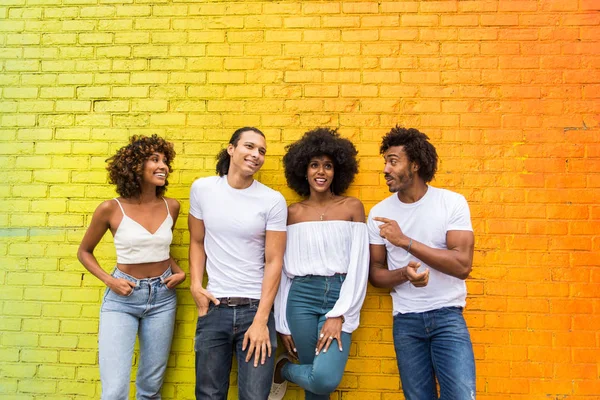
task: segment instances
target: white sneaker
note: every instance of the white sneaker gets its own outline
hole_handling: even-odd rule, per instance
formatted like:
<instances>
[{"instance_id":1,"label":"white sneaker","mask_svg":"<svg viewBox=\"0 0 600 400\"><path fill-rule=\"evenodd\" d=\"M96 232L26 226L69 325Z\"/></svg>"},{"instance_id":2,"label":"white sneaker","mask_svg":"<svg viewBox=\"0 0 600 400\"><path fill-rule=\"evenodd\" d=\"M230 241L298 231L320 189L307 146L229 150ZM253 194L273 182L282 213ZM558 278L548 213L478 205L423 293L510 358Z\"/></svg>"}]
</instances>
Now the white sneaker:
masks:
<instances>
[{"instance_id":1,"label":"white sneaker","mask_svg":"<svg viewBox=\"0 0 600 400\"><path fill-rule=\"evenodd\" d=\"M277 383L274 381L275 375L275 371L274 372L272 382L272 384L268 398L268 400L282 400L287 390L287 386L288 382L285 380L281 383ZM289 360L290 362L290 358L285 353L280 355L277 359L275 363L275 368L276 370L278 363L285 359Z\"/></svg>"}]
</instances>

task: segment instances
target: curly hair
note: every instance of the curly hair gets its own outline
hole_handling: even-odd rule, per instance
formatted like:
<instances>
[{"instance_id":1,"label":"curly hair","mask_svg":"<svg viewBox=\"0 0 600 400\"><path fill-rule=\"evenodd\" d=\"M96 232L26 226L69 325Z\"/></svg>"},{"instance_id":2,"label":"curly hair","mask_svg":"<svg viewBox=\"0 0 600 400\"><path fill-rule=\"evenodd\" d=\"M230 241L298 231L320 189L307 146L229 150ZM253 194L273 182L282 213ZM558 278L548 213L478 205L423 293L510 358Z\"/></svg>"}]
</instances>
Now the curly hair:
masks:
<instances>
[{"instance_id":1,"label":"curly hair","mask_svg":"<svg viewBox=\"0 0 600 400\"><path fill-rule=\"evenodd\" d=\"M135 135L129 138L129 144L119 149L115 155L106 160L108 164L106 168L109 173L109 182L116 185L116 190L119 195L125 198L138 197L141 193L143 171L145 163L151 155L157 152L165 155L165 163L168 167L169 173L172 172L171 163L175 156L174 145L155 134L149 137ZM156 186L156 195L160 196L164 195L169 180L165 180L165 186Z\"/></svg>"},{"instance_id":2,"label":"curly hair","mask_svg":"<svg viewBox=\"0 0 600 400\"><path fill-rule=\"evenodd\" d=\"M341 138L335 129L320 127L306 132L302 138L286 147L287 151L283 158L286 179L288 186L300 195L305 197L310 194L310 187L306 177L309 162L314 157L326 155L332 159L334 166L334 177L331 186L332 192L337 195L344 193L353 181L358 169L357 151L353 143L345 138Z\"/></svg>"},{"instance_id":3,"label":"curly hair","mask_svg":"<svg viewBox=\"0 0 600 400\"><path fill-rule=\"evenodd\" d=\"M402 146L410 162L415 162L419 167L418 174L425 183L429 182L434 178L437 168L438 157L435 147L429 141L429 137L415 128L404 128L397 125L383 137L380 149L380 154L384 154L390 147L398 146Z\"/></svg>"},{"instance_id":4,"label":"curly hair","mask_svg":"<svg viewBox=\"0 0 600 400\"><path fill-rule=\"evenodd\" d=\"M227 174L229 169L230 163L230 156L227 151L227 147L218 153L216 157L217 162L216 165L216 173L221 177ZM261 136L265 137L264 133L258 129L253 127L244 127L236 130L233 134L228 143L236 147L238 143L242 133L247 131L251 131L261 135Z\"/></svg>"}]
</instances>

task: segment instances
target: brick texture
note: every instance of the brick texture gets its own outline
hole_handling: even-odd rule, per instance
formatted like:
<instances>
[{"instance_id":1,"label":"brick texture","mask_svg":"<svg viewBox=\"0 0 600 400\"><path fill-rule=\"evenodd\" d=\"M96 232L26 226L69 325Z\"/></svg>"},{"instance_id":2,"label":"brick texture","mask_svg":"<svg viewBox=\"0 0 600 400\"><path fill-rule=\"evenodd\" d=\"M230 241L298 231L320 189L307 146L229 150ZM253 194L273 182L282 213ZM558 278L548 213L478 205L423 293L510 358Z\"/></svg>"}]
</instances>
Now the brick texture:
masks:
<instances>
[{"instance_id":1,"label":"brick texture","mask_svg":"<svg viewBox=\"0 0 600 400\"><path fill-rule=\"evenodd\" d=\"M268 156L259 179L283 193L289 202L299 199L284 184L281 161L285 146L316 125L335 127L358 146L362 169L349 193L362 199L367 210L389 194L380 176L379 138L395 123L421 129L435 142L442 162L434 184L465 194L471 206L476 238L475 268L467 282L469 293L466 315L476 351L478 399L599 399L598 362L600 355L600 108L600 7L597 0L384 1L178 1L150 2L0 0L0 162L5 172L0 195L0 397L15 399L99 399L96 332L103 286L76 261L76 248L97 204L115 195L105 176L104 161L133 134L158 134L174 142L178 152L168 194L183 202L172 251L186 270L188 239L185 223L190 183L196 178L213 174L215 154L238 126L255 125L268 135ZM388 292L369 287L360 329L356 332L345 377L332 399L402 399L394 357L391 327L391 303ZM179 306L175 338L163 393L166 399L193 399L193 342L195 313L187 282L178 290ZM95 253L108 271L116 260L108 234ZM302 399L301 391L292 385L286 399ZM237 394L234 379L230 399Z\"/></svg>"}]
</instances>

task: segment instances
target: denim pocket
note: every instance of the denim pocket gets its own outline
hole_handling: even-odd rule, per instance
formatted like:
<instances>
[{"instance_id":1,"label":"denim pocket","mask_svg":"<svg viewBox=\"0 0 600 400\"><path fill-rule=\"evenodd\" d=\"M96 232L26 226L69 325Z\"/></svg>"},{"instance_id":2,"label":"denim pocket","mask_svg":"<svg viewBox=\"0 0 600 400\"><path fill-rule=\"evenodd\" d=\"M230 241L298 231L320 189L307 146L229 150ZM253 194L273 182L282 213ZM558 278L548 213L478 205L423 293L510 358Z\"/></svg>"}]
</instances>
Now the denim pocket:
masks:
<instances>
[{"instance_id":1,"label":"denim pocket","mask_svg":"<svg viewBox=\"0 0 600 400\"><path fill-rule=\"evenodd\" d=\"M463 313L463 307L453 306L451 307L445 307L440 310L442 310L455 314L462 315Z\"/></svg>"},{"instance_id":2,"label":"denim pocket","mask_svg":"<svg viewBox=\"0 0 600 400\"><path fill-rule=\"evenodd\" d=\"M209 308L206 314L197 317L197 320L198 322L205 319L211 314L212 314L214 310L218 308L218 306L215 306L214 303L210 302L209 304Z\"/></svg>"}]
</instances>

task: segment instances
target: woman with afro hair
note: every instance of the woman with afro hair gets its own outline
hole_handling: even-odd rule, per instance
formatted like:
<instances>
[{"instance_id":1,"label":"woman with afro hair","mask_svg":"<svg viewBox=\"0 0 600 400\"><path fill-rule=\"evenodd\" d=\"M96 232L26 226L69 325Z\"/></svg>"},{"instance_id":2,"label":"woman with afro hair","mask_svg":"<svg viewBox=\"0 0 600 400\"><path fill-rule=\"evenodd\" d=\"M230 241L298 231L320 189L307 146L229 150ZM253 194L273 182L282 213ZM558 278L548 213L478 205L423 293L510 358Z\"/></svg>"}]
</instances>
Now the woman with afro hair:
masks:
<instances>
[{"instance_id":1,"label":"woman with afro hair","mask_svg":"<svg viewBox=\"0 0 600 400\"><path fill-rule=\"evenodd\" d=\"M99 362L102 387L102 399L119 400L128 400L131 367L136 336L139 336L139 358L136 381L137 399L159 399L172 341L176 308L175 287L185 280L185 274L170 256L170 245L173 237L172 230L179 213L180 205L176 200L164 197L172 162L175 155L173 145L156 135L148 137L134 136L130 138L130 143L118 150L116 154L108 160L109 182L116 185L116 190L120 197L105 201L98 206L78 250L78 258L85 268L106 285L100 312L99 335ZM92 253L108 229L113 234L117 260L117 264L112 273L106 273Z\"/></svg>"},{"instance_id":2,"label":"woman with afro hair","mask_svg":"<svg viewBox=\"0 0 600 400\"><path fill-rule=\"evenodd\" d=\"M359 315L366 291L369 257L367 232L364 207L358 199L341 195L348 189L358 170L357 152L352 142L339 136L335 129L318 128L308 132L298 141L288 146L286 154L283 159L288 186L305 199L288 207L287 245L281 282L275 305L276 326L286 351L278 360L269 399L282 399L289 380L305 389L305 399L328 399L341 380L349 354L352 332L359 326ZM297 359L299 364L291 362L291 358Z\"/></svg>"}]
</instances>

